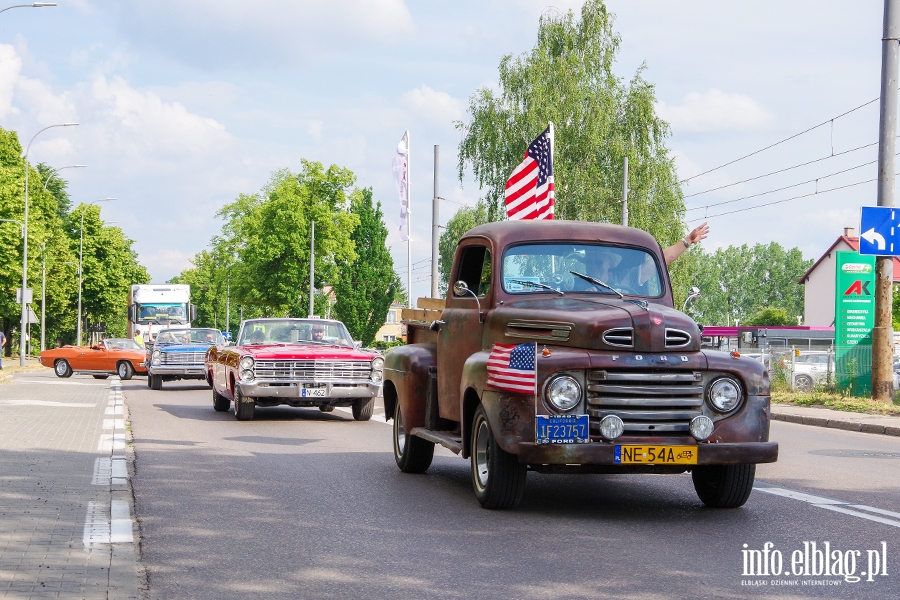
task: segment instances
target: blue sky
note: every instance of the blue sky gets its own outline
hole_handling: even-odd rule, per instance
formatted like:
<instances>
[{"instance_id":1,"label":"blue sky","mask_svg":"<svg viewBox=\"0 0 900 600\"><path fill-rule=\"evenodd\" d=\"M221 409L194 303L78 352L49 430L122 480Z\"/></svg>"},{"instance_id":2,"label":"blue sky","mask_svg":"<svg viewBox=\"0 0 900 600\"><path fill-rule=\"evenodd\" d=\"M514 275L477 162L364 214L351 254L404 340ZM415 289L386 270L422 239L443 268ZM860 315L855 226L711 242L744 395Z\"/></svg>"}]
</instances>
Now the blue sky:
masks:
<instances>
[{"instance_id":1,"label":"blue sky","mask_svg":"<svg viewBox=\"0 0 900 600\"><path fill-rule=\"evenodd\" d=\"M412 132L413 262L429 258L433 144L441 145L442 222L462 204L473 204L480 192L467 177L461 187L456 175L457 119L464 119L468 97L479 87L495 85L500 57L532 48L541 11L578 9L582 2L515 0L333 0L326 2L295 0L132 0L60 0L58 8L16 9L0 14L0 125L28 138L46 124L78 120L80 127L45 131L31 149L31 160L57 166L84 163L89 168L65 171L75 203L115 196L119 201L103 204L103 216L124 229L156 282L175 276L220 228L213 213L240 193L258 191L276 168L298 169L301 157L352 168L361 186L371 186L385 209L396 266L406 265L406 249L397 236L399 209L391 173L391 156L404 130ZM660 114L672 124L671 148L685 179L827 120L879 96L882 1L731 2L660 0L609 0L623 42L616 70L626 80L644 63L645 77L656 85ZM786 144L685 183L686 195L727 184L731 187L686 199L692 226L700 217L875 178L875 165L824 177L876 159L874 145L778 175L732 185L745 179L877 141L878 107L875 103ZM775 241L817 258L846 226L858 226L858 207L875 204L875 184L868 184L711 219L707 248ZM414 274L413 297L428 295L427 267ZM701 207L796 184L785 190L721 206Z\"/></svg>"}]
</instances>

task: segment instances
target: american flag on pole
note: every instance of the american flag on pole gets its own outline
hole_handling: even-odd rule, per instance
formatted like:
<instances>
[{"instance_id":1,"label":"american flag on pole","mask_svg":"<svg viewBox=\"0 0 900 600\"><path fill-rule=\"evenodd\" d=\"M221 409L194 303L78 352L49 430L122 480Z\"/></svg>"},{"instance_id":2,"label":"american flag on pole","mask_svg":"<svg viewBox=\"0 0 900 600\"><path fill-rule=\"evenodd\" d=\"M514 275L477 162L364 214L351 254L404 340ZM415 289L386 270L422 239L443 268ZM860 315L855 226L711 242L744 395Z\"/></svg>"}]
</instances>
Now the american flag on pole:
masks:
<instances>
[{"instance_id":1,"label":"american flag on pole","mask_svg":"<svg viewBox=\"0 0 900 600\"><path fill-rule=\"evenodd\" d=\"M518 165L506 183L505 199L508 220L537 219L553 219L554 211L554 185L553 162L554 129L552 121L543 133L529 145L522 163Z\"/></svg>"},{"instance_id":2,"label":"american flag on pole","mask_svg":"<svg viewBox=\"0 0 900 600\"><path fill-rule=\"evenodd\" d=\"M487 364L487 385L493 388L501 390L522 393L536 393L536 342L515 345L511 344L494 344L490 353Z\"/></svg>"}]
</instances>

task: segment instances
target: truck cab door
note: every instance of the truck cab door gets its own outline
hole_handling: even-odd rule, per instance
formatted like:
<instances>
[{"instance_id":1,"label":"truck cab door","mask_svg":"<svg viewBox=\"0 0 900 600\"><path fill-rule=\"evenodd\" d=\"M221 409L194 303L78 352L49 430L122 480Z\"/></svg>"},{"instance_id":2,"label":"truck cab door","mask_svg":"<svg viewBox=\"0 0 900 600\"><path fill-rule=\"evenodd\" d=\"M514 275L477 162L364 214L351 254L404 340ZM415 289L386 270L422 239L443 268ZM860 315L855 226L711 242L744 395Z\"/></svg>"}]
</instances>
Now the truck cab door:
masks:
<instances>
[{"instance_id":1,"label":"truck cab door","mask_svg":"<svg viewBox=\"0 0 900 600\"><path fill-rule=\"evenodd\" d=\"M457 254L457 260L451 275L447 300L441 319L444 323L439 331L437 347L437 374L439 413L441 418L457 422L461 421L460 382L465 361L474 353L482 350L484 325L479 312L479 307L485 314L490 307L493 294L491 289L492 253L485 240L473 239L464 241ZM454 282L465 281L469 289L478 296L478 300L470 295L456 296L453 291Z\"/></svg>"}]
</instances>

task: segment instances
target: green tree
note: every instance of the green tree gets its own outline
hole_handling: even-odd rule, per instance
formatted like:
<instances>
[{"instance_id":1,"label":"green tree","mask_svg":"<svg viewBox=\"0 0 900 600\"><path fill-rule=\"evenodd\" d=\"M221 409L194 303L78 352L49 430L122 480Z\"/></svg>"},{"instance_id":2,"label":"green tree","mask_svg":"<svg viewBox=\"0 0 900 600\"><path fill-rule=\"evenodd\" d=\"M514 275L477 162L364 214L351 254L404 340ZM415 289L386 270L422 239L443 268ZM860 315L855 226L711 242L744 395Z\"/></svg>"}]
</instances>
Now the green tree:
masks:
<instances>
[{"instance_id":1,"label":"green tree","mask_svg":"<svg viewBox=\"0 0 900 600\"><path fill-rule=\"evenodd\" d=\"M792 322L786 310L782 308L765 307L746 320L743 324L754 326L785 326L797 324Z\"/></svg>"},{"instance_id":2,"label":"green tree","mask_svg":"<svg viewBox=\"0 0 900 600\"><path fill-rule=\"evenodd\" d=\"M354 260L356 255L350 235L358 224L358 217L348 212L349 204L347 190L353 186L356 178L351 171L333 165L326 170L321 163L303 160L300 173L294 174L287 170L276 171L260 195L241 195L235 202L224 207L218 214L226 220L222 235L214 239L214 252L236 258L231 270L232 292L242 304L262 310L267 314L305 315L308 311L310 240L311 222L315 221L316 288L324 281L334 281L338 273L337 262Z\"/></svg>"},{"instance_id":3,"label":"green tree","mask_svg":"<svg viewBox=\"0 0 900 600\"><path fill-rule=\"evenodd\" d=\"M64 222L71 209L71 200L67 191L67 181L58 175L57 171L50 166L44 163L39 163L35 167L40 174L48 192L52 195L56 202L57 206L56 214L60 221Z\"/></svg>"},{"instance_id":4,"label":"green tree","mask_svg":"<svg viewBox=\"0 0 900 600\"><path fill-rule=\"evenodd\" d=\"M762 309L768 307L783 309L789 317L789 324L795 324L797 315L803 315L804 299L803 288L798 282L811 264L812 260L804 260L799 249L795 248L787 250L775 242L768 244L758 244L752 247L746 245L723 248L711 254L696 253L696 267L691 273L692 283L700 288L702 296L692 305L692 314L705 325L723 325L732 324L737 320L742 323Z\"/></svg>"},{"instance_id":5,"label":"green tree","mask_svg":"<svg viewBox=\"0 0 900 600\"><path fill-rule=\"evenodd\" d=\"M350 212L358 217L359 224L350 236L357 254L353 260L341 260L337 262L339 273L334 285L337 301L334 307L335 314L347 327L354 339L361 340L364 346L371 346L377 331L385 322L388 310L397 293L398 278L393 269L393 261L386 245L388 230L384 223L380 202L373 205L372 192L370 188L353 193L351 197Z\"/></svg>"},{"instance_id":6,"label":"green tree","mask_svg":"<svg viewBox=\"0 0 900 600\"><path fill-rule=\"evenodd\" d=\"M499 64L499 93L485 87L476 91L469 100L469 123L456 123L463 134L459 147L459 179L469 164L483 193L489 221L503 219L505 183L514 167L520 162L528 144L552 121L556 130L554 164L557 218L609 222L620 222L623 158L629 158L629 209L631 225L649 231L666 247L684 236L684 206L673 160L664 143L670 127L656 115L654 87L642 77L642 66L627 84L612 72L620 41L612 26L613 19L602 0L586 0L578 20L570 10L566 15L542 15L535 46L530 52L517 57L506 55Z\"/></svg>"},{"instance_id":7,"label":"green tree","mask_svg":"<svg viewBox=\"0 0 900 600\"><path fill-rule=\"evenodd\" d=\"M441 295L445 295L449 286L449 278L457 245L464 233L475 226L491 222L485 200L479 200L474 207L466 206L459 209L448 222L439 239L439 273L440 277L439 290Z\"/></svg>"}]
</instances>

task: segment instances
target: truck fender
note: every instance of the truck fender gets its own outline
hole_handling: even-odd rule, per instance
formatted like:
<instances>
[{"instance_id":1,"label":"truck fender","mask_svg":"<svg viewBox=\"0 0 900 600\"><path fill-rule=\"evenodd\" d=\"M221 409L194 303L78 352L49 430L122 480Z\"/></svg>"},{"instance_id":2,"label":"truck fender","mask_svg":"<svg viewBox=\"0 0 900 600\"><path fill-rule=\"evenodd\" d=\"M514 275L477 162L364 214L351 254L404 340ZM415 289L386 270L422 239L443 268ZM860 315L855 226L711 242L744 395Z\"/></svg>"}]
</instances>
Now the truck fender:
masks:
<instances>
[{"instance_id":1,"label":"truck fender","mask_svg":"<svg viewBox=\"0 0 900 600\"><path fill-rule=\"evenodd\" d=\"M407 434L415 427L424 427L426 399L429 377L428 368L436 365L436 344L424 343L397 347L385 356L385 391L384 395L386 420L393 418L395 406L398 401L403 417L404 428Z\"/></svg>"},{"instance_id":2,"label":"truck fender","mask_svg":"<svg viewBox=\"0 0 900 600\"><path fill-rule=\"evenodd\" d=\"M498 444L503 450L512 454L518 454L518 442L534 442L534 417L535 395L512 393L487 388L486 383L487 376L486 367L489 352L483 351L472 355L466 362L463 369L461 396L463 404L461 413L463 417L463 457L469 457L471 450L471 429L474 413L479 403L483 406L494 437Z\"/></svg>"}]
</instances>

